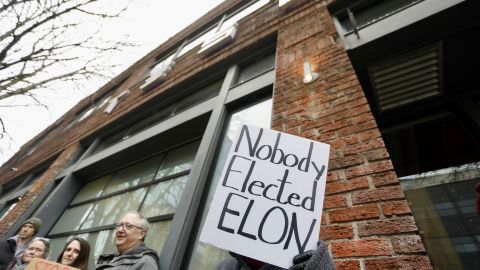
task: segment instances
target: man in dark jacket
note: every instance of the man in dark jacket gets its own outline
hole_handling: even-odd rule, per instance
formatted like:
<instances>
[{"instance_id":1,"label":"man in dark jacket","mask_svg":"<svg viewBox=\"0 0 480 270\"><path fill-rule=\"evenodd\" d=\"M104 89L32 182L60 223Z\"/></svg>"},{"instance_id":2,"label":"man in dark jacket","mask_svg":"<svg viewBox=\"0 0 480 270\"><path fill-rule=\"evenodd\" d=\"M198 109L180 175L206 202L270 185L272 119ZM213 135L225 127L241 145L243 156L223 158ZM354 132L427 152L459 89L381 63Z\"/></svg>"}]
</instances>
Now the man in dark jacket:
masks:
<instances>
[{"instance_id":1,"label":"man in dark jacket","mask_svg":"<svg viewBox=\"0 0 480 270\"><path fill-rule=\"evenodd\" d=\"M115 243L117 248L118 254L109 254L101 255L98 259L95 268L97 270L107 269L108 270L120 270L124 269L135 270L139 269L148 270L159 270L159 258L155 250L149 248L144 245L144 240L147 234L149 225L147 219L139 213L135 211L131 211L124 215L122 219L115 225Z\"/></svg>"},{"instance_id":2,"label":"man in dark jacket","mask_svg":"<svg viewBox=\"0 0 480 270\"><path fill-rule=\"evenodd\" d=\"M9 264L16 259L21 258L26 248L32 239L35 234L39 231L42 225L42 221L37 218L30 218L23 223L18 234L8 239L0 241L0 270L6 269Z\"/></svg>"},{"instance_id":3,"label":"man in dark jacket","mask_svg":"<svg viewBox=\"0 0 480 270\"><path fill-rule=\"evenodd\" d=\"M320 240L316 250L310 250L297 255L293 259L293 264L288 270L334 270L335 266L327 250L326 250L324 242ZM285 270L285 269L255 260L251 258L245 257L237 254L231 253L233 257L226 260L217 265L216 270Z\"/></svg>"}]
</instances>

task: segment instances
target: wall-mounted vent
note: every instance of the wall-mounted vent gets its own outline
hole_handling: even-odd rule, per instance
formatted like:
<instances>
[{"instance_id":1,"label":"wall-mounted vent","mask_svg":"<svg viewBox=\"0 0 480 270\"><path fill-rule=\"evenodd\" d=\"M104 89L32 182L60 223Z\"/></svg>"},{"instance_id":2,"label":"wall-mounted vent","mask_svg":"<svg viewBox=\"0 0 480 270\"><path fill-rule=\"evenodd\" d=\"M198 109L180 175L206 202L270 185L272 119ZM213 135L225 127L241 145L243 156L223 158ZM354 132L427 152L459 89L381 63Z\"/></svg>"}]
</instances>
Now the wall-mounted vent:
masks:
<instances>
[{"instance_id":1,"label":"wall-mounted vent","mask_svg":"<svg viewBox=\"0 0 480 270\"><path fill-rule=\"evenodd\" d=\"M165 78L172 68L175 63L175 61L170 61L167 63L165 63L159 67L154 67L147 78L145 80L141 86L140 84L140 89L144 90L145 91L149 90L150 89L146 89L153 83L159 83Z\"/></svg>"},{"instance_id":2,"label":"wall-mounted vent","mask_svg":"<svg viewBox=\"0 0 480 270\"><path fill-rule=\"evenodd\" d=\"M238 25L235 22L235 24L227 28L216 33L205 41L202 45L201 48L198 52L198 54L202 55L206 55L211 53L224 46L231 42L232 42L235 37Z\"/></svg>"},{"instance_id":3,"label":"wall-mounted vent","mask_svg":"<svg viewBox=\"0 0 480 270\"><path fill-rule=\"evenodd\" d=\"M439 43L432 46L420 49L390 60L388 62L369 68L374 93L379 110L383 111L395 108L434 96L441 94L441 76L442 72L441 55L441 44Z\"/></svg>"}]
</instances>

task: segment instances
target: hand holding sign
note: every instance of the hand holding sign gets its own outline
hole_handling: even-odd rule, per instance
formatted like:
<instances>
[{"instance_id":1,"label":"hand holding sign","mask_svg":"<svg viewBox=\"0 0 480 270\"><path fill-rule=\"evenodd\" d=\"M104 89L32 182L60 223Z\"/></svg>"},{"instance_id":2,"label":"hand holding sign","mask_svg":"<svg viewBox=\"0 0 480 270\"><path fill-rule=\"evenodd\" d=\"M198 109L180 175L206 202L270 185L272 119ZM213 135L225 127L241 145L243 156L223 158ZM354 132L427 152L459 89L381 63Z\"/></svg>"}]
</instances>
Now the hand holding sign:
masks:
<instances>
[{"instance_id":1,"label":"hand holding sign","mask_svg":"<svg viewBox=\"0 0 480 270\"><path fill-rule=\"evenodd\" d=\"M204 225L200 240L231 251L275 265L286 268L292 265L292 256L309 249L315 249L320 226L328 162L329 146L325 144L283 133L251 126L243 126L236 135Z\"/></svg>"}]
</instances>

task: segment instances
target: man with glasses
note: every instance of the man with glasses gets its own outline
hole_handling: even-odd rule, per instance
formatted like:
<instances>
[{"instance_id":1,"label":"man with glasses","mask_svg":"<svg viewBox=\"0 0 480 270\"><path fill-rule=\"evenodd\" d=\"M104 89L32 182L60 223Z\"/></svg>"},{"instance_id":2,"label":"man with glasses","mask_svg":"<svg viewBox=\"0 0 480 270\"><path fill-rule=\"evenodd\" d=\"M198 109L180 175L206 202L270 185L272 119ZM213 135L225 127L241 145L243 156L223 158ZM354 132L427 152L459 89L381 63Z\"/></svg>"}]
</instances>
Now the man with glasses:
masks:
<instances>
[{"instance_id":1,"label":"man with glasses","mask_svg":"<svg viewBox=\"0 0 480 270\"><path fill-rule=\"evenodd\" d=\"M115 226L115 243L118 253L119 254L106 254L99 257L95 268L96 270L107 269L109 270L132 269L159 270L159 258L155 250L152 249L145 246L144 241L147 234L149 225L147 219L142 215L136 211L130 211L125 214Z\"/></svg>"}]
</instances>

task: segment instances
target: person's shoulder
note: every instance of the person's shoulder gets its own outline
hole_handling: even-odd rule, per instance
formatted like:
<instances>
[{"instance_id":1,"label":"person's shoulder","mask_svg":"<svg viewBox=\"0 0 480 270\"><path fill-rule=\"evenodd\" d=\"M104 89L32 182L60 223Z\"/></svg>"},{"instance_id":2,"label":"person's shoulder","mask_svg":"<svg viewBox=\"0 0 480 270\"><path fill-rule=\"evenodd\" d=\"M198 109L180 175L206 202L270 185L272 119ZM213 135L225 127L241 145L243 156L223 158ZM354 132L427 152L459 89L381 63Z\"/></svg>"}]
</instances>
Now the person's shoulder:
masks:
<instances>
[{"instance_id":1,"label":"person's shoulder","mask_svg":"<svg viewBox=\"0 0 480 270\"><path fill-rule=\"evenodd\" d=\"M141 261L142 267L142 269L147 270L156 270L160 269L159 264L158 256L155 255L155 256L151 253L146 253L138 260Z\"/></svg>"}]
</instances>

